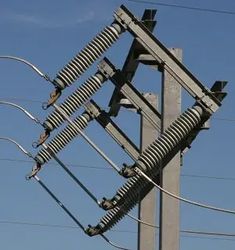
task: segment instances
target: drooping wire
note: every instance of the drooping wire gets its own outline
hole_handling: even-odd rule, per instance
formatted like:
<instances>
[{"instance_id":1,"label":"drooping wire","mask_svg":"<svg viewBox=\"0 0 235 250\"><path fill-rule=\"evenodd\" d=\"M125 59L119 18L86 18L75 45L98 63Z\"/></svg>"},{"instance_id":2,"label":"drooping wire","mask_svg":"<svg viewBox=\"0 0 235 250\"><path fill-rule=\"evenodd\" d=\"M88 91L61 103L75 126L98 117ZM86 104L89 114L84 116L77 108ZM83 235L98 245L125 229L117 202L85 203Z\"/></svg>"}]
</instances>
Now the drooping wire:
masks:
<instances>
[{"instance_id":1,"label":"drooping wire","mask_svg":"<svg viewBox=\"0 0 235 250\"><path fill-rule=\"evenodd\" d=\"M22 58L14 56L6 55L0 55L0 59L7 59L14 60L20 62L21 62L27 65L32 69L41 77L45 79L45 80L50 82L53 83L53 82L48 75L43 73L40 69L28 61Z\"/></svg>"},{"instance_id":2,"label":"drooping wire","mask_svg":"<svg viewBox=\"0 0 235 250\"><path fill-rule=\"evenodd\" d=\"M130 250L132 249L122 247L109 240L105 235L101 234L101 237L108 243L112 246L118 249L125 250Z\"/></svg>"},{"instance_id":3,"label":"drooping wire","mask_svg":"<svg viewBox=\"0 0 235 250\"><path fill-rule=\"evenodd\" d=\"M199 207L208 209L220 212L232 214L235 214L235 210L231 210L217 207L213 206L212 206L198 202L183 198L172 193L167 190L166 190L160 186L156 183L150 178L141 170L137 167L136 166L134 170L135 170L137 174L143 177L148 181L151 183L161 191L166 194L176 199L189 204L194 205Z\"/></svg>"},{"instance_id":4,"label":"drooping wire","mask_svg":"<svg viewBox=\"0 0 235 250\"><path fill-rule=\"evenodd\" d=\"M23 112L32 120L38 124L42 125L42 124L38 118L36 118L30 113L25 109L21 107L21 106L11 102L5 101L0 101L0 104L9 105L15 107Z\"/></svg>"},{"instance_id":5,"label":"drooping wire","mask_svg":"<svg viewBox=\"0 0 235 250\"><path fill-rule=\"evenodd\" d=\"M19 150L20 148L21 153L22 152L30 158L34 159L34 158L31 153L26 150L18 143L14 140L8 137L0 137L0 140L2 140L10 142L16 145Z\"/></svg>"},{"instance_id":6,"label":"drooping wire","mask_svg":"<svg viewBox=\"0 0 235 250\"><path fill-rule=\"evenodd\" d=\"M140 219L135 216L134 216L129 213L125 214L128 215L126 216L137 222L150 227L154 228L158 228L160 227L154 224L150 223L149 223Z\"/></svg>"}]
</instances>

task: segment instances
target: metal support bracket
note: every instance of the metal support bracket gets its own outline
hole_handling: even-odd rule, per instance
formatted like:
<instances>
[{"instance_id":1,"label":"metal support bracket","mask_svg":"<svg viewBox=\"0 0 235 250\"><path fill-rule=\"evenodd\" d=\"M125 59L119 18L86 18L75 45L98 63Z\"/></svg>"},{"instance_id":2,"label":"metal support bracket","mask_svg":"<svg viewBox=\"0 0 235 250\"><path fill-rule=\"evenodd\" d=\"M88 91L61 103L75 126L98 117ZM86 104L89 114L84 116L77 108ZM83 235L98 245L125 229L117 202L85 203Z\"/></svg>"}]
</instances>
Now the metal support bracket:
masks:
<instances>
[{"instance_id":1,"label":"metal support bracket","mask_svg":"<svg viewBox=\"0 0 235 250\"><path fill-rule=\"evenodd\" d=\"M139 65L139 60L137 60L140 54L144 53L148 53L140 43L135 39L134 39L130 48L124 64L122 68L122 71L128 81L132 81L132 80ZM156 25L157 21L155 20L154 20L156 13L156 9L146 9L143 14L141 21L151 33L154 29ZM115 88L115 89L110 100L109 105L110 108L109 113L113 116L117 116L121 106L120 103L121 98L122 99L123 95L119 92L117 88Z\"/></svg>"},{"instance_id":2,"label":"metal support bracket","mask_svg":"<svg viewBox=\"0 0 235 250\"><path fill-rule=\"evenodd\" d=\"M183 88L187 90L189 94L193 97L206 109L213 113L218 109L221 104L214 94L208 89L187 69L167 48L146 28L126 7L122 5L115 13L115 19L132 34L143 47L153 56L157 63L161 66L171 75L175 78L178 83L182 85Z\"/></svg>"},{"instance_id":3,"label":"metal support bracket","mask_svg":"<svg viewBox=\"0 0 235 250\"><path fill-rule=\"evenodd\" d=\"M121 147L133 160L137 160L139 156L140 152L136 145L132 142L120 128L114 123L110 117L110 115L103 110L96 104L94 100L90 100L90 102L86 103L85 108L86 112L96 120L105 130Z\"/></svg>"},{"instance_id":4,"label":"metal support bracket","mask_svg":"<svg viewBox=\"0 0 235 250\"><path fill-rule=\"evenodd\" d=\"M98 66L99 70L108 77L119 90L133 105L139 113L143 114L143 115L155 128L160 129L160 122L161 116L159 112L150 104L142 94L140 94L138 90L129 82L121 71L116 69L114 65L106 58L104 58L100 63Z\"/></svg>"}]
</instances>

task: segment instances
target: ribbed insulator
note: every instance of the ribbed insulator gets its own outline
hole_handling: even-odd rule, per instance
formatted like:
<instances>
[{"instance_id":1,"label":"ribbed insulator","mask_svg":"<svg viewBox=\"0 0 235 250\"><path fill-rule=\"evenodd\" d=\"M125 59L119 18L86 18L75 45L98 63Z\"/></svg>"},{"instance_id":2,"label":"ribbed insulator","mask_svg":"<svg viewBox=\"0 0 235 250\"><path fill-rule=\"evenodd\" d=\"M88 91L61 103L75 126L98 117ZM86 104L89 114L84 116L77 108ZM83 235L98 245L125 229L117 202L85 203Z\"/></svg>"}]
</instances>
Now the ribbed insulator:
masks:
<instances>
[{"instance_id":1,"label":"ribbed insulator","mask_svg":"<svg viewBox=\"0 0 235 250\"><path fill-rule=\"evenodd\" d=\"M67 125L65 129L64 129L47 144L47 148L44 148L39 151L35 158L38 162L42 165L49 161L52 157L51 153L52 154L56 154L61 150L74 138L79 135L79 130L81 130L85 129L88 124L89 120L91 119L89 115L85 113L80 116L73 121L74 125L70 124Z\"/></svg>"},{"instance_id":2,"label":"ribbed insulator","mask_svg":"<svg viewBox=\"0 0 235 250\"><path fill-rule=\"evenodd\" d=\"M96 74L92 76L86 81L78 88L76 89L74 93L67 98L64 103L60 105L60 108L69 116L71 116L79 107L90 99L92 95L93 95L99 90L106 79L103 75L98 72ZM59 126L65 120L64 116L62 116L58 110L54 110L53 113L48 116L43 125L46 128L50 131L51 131Z\"/></svg>"},{"instance_id":3,"label":"ribbed insulator","mask_svg":"<svg viewBox=\"0 0 235 250\"><path fill-rule=\"evenodd\" d=\"M108 26L91 41L87 46L68 63L57 75L54 81L62 88L70 85L95 61L118 39L122 31L122 29L119 24L113 23L112 25Z\"/></svg>"},{"instance_id":4,"label":"ribbed insulator","mask_svg":"<svg viewBox=\"0 0 235 250\"><path fill-rule=\"evenodd\" d=\"M201 124L203 112L200 106L194 106L193 108L189 109L185 112L175 121L170 126L162 135L161 137L157 139L141 154L139 158L135 164L152 179L156 179L158 174L159 174L160 164L169 153L178 145L189 136L190 132L200 124ZM112 199L117 201L117 204L115 208L107 212L107 214L101 219L99 224L96 227L101 229L101 232L105 232L111 228L121 219L136 205L139 200L140 195L144 196L144 192L148 193L153 186L144 178L141 176L137 175L132 177L118 190L116 194Z\"/></svg>"},{"instance_id":5,"label":"ribbed insulator","mask_svg":"<svg viewBox=\"0 0 235 250\"><path fill-rule=\"evenodd\" d=\"M151 171L153 166L160 163L165 156L182 140L186 137L195 126L198 125L201 120L201 115L202 111L200 107L196 106L196 107L189 109L182 114L177 120L173 122L167 130L145 150L138 160L136 164L140 166L143 171Z\"/></svg>"}]
</instances>

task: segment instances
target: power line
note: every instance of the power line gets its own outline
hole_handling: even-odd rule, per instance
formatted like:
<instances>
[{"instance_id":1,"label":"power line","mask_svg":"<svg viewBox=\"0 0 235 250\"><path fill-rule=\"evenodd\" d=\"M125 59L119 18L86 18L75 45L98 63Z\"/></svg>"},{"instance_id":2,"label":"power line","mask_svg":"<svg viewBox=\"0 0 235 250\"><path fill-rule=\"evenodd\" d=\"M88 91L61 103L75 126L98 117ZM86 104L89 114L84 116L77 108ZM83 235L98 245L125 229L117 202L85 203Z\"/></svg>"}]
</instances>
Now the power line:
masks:
<instances>
[{"instance_id":1,"label":"power line","mask_svg":"<svg viewBox=\"0 0 235 250\"><path fill-rule=\"evenodd\" d=\"M38 103L43 104L43 101L30 99L23 98L19 98L11 97L10 98L8 97L6 98L1 98L1 99L13 101L27 102L32 103Z\"/></svg>"},{"instance_id":2,"label":"power line","mask_svg":"<svg viewBox=\"0 0 235 250\"><path fill-rule=\"evenodd\" d=\"M222 10L207 8L193 7L184 5L172 4L165 3L161 2L157 2L142 0L127 0L127 1L136 3L141 4L148 4L161 6L168 7L184 9L196 11L212 13L219 14L231 15L235 15L235 13L234 11Z\"/></svg>"},{"instance_id":3,"label":"power line","mask_svg":"<svg viewBox=\"0 0 235 250\"><path fill-rule=\"evenodd\" d=\"M10 97L12 98L6 97L8 98L1 98L0 96L0 100L5 99L3 100L12 101L28 102L31 103L38 103L43 104L44 101L30 99L22 98L18 98ZM215 120L226 121L231 122L235 122L235 118L218 117L212 117L211 119ZM124 112L131 112L127 109L123 109Z\"/></svg>"},{"instance_id":4,"label":"power line","mask_svg":"<svg viewBox=\"0 0 235 250\"><path fill-rule=\"evenodd\" d=\"M185 238L189 238L193 239L191 238L200 239L214 240L218 240L222 241L220 240L227 241L232 241L234 242L235 240L230 238L223 238L213 237L203 236L189 235L181 235L181 237Z\"/></svg>"},{"instance_id":5,"label":"power line","mask_svg":"<svg viewBox=\"0 0 235 250\"><path fill-rule=\"evenodd\" d=\"M203 235L217 236L228 237L235 237L235 233L231 233L217 232L206 231L196 230L181 230L182 233L192 234Z\"/></svg>"},{"instance_id":6,"label":"power line","mask_svg":"<svg viewBox=\"0 0 235 250\"><path fill-rule=\"evenodd\" d=\"M72 167L84 168L91 169L110 170L109 171L113 169L103 167L95 166L88 165L76 164L72 164L68 163L67 165L71 166ZM34 161L26 160L17 159L5 158L0 158L0 161L18 162L27 163L34 163ZM49 162L48 164L47 162L47 165L51 165L58 166L58 163Z\"/></svg>"},{"instance_id":7,"label":"power line","mask_svg":"<svg viewBox=\"0 0 235 250\"><path fill-rule=\"evenodd\" d=\"M227 181L235 181L235 178L231 177L227 177L213 176L205 175L187 174L181 174L182 177L196 178L207 179L211 179ZM66 164L68 165L75 168L95 169L100 170L111 171L112 169L104 167L89 165L77 164L71 163ZM17 159L5 158L0 158L0 161L18 162L23 163L34 163L34 161ZM57 163L49 162L48 165L57 166L59 165ZM1 167L4 167L4 165L1 165Z\"/></svg>"},{"instance_id":8,"label":"power line","mask_svg":"<svg viewBox=\"0 0 235 250\"><path fill-rule=\"evenodd\" d=\"M46 227L57 228L74 229L78 229L78 227L77 226L65 225L54 224L40 223L35 223L23 221L16 221L2 220L1 222L0 220L0 224L4 224L21 225L31 226Z\"/></svg>"},{"instance_id":9,"label":"power line","mask_svg":"<svg viewBox=\"0 0 235 250\"><path fill-rule=\"evenodd\" d=\"M13 60L23 63L28 66L41 77L45 79L47 81L51 81L49 82L53 83L53 81L37 67L28 61L22 58L17 57L8 55L0 55L0 59L4 59Z\"/></svg>"},{"instance_id":10,"label":"power line","mask_svg":"<svg viewBox=\"0 0 235 250\"><path fill-rule=\"evenodd\" d=\"M42 227L54 228L69 229L78 229L78 227L76 226L60 224L39 223L36 223L24 221L17 221L5 220L1 220L0 223L1 224L20 225ZM216 238L217 239L221 239L224 237L230 237L230 240L235 237L235 233L216 232L212 231L191 230L190 230L180 230L181 233L192 235L193 234L197 235L214 236L218 236L221 238ZM136 231L128 230L116 230L112 229L109 231L111 231L119 233L137 233ZM206 238L204 237L198 237L201 238ZM159 228L159 226L155 226L158 228ZM211 238L214 239L216 239L215 238Z\"/></svg>"},{"instance_id":11,"label":"power line","mask_svg":"<svg viewBox=\"0 0 235 250\"><path fill-rule=\"evenodd\" d=\"M182 177L186 177L197 178L214 179L219 180L234 181L235 181L235 178L231 177L223 177L215 176L203 175L187 174L181 174Z\"/></svg>"}]
</instances>

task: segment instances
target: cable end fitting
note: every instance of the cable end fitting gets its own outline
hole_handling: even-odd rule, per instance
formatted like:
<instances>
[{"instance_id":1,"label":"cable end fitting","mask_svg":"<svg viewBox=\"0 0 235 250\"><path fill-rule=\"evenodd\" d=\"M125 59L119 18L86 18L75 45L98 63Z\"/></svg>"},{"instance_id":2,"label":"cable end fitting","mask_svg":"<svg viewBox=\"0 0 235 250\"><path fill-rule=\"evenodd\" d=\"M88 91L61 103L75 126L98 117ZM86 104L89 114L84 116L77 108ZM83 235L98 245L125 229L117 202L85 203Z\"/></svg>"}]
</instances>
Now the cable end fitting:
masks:
<instances>
[{"instance_id":1,"label":"cable end fitting","mask_svg":"<svg viewBox=\"0 0 235 250\"><path fill-rule=\"evenodd\" d=\"M45 110L49 108L50 106L54 104L61 95L61 93L62 93L60 88L56 87L54 91L50 94L50 98L47 102L43 103L42 109L43 108Z\"/></svg>"},{"instance_id":2,"label":"cable end fitting","mask_svg":"<svg viewBox=\"0 0 235 250\"><path fill-rule=\"evenodd\" d=\"M31 172L30 173L26 175L26 180L30 180L32 178L39 172L41 168L41 164L37 163L36 163L35 167L34 165Z\"/></svg>"},{"instance_id":3,"label":"cable end fitting","mask_svg":"<svg viewBox=\"0 0 235 250\"><path fill-rule=\"evenodd\" d=\"M54 86L54 83L52 79L46 74L44 74L43 77L45 80L53 84Z\"/></svg>"},{"instance_id":4,"label":"cable end fitting","mask_svg":"<svg viewBox=\"0 0 235 250\"><path fill-rule=\"evenodd\" d=\"M104 196L103 199L100 204L100 207L105 210L106 210L106 211L114 208L117 204L117 202L113 199L106 199Z\"/></svg>"},{"instance_id":5,"label":"cable end fitting","mask_svg":"<svg viewBox=\"0 0 235 250\"><path fill-rule=\"evenodd\" d=\"M128 166L128 165L124 163L123 166L123 167L119 172L120 175L126 178L128 178L132 177L136 175L136 172L135 172L133 167L132 166Z\"/></svg>"},{"instance_id":6,"label":"cable end fitting","mask_svg":"<svg viewBox=\"0 0 235 250\"><path fill-rule=\"evenodd\" d=\"M62 81L64 80L61 80L61 79L57 77L58 78L55 78L52 82L53 85L57 88L61 90L65 89L67 85Z\"/></svg>"},{"instance_id":7,"label":"cable end fitting","mask_svg":"<svg viewBox=\"0 0 235 250\"><path fill-rule=\"evenodd\" d=\"M40 136L38 141L33 143L32 146L35 148L39 147L41 145L48 139L50 135L50 131L46 129L45 130Z\"/></svg>"},{"instance_id":8,"label":"cable end fitting","mask_svg":"<svg viewBox=\"0 0 235 250\"><path fill-rule=\"evenodd\" d=\"M88 228L85 229L85 233L89 236L91 237L102 233L102 231L100 227L98 225L94 227L95 226L88 225Z\"/></svg>"}]
</instances>

